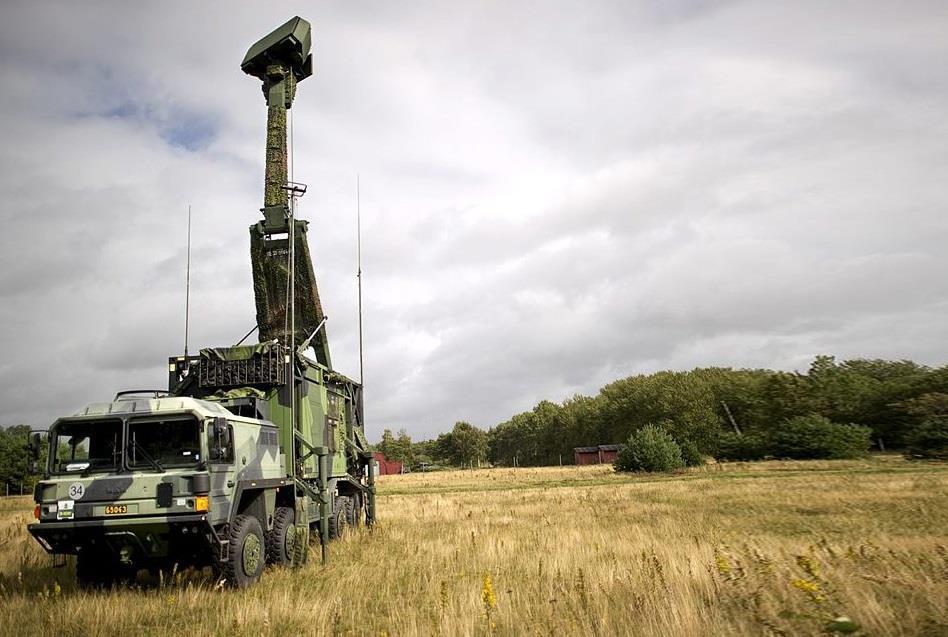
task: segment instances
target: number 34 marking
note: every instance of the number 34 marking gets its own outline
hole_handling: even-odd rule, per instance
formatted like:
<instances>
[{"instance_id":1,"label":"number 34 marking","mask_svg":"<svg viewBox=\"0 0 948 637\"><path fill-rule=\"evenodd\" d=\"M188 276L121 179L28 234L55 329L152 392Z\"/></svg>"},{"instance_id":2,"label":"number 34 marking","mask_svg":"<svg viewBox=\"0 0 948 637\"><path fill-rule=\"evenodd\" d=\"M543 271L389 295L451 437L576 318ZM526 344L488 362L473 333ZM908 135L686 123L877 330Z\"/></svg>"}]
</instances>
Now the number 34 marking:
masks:
<instances>
[{"instance_id":1,"label":"number 34 marking","mask_svg":"<svg viewBox=\"0 0 948 637\"><path fill-rule=\"evenodd\" d=\"M69 486L68 490L68 494L70 498L74 500L81 499L84 494L84 485L81 483L74 483Z\"/></svg>"}]
</instances>

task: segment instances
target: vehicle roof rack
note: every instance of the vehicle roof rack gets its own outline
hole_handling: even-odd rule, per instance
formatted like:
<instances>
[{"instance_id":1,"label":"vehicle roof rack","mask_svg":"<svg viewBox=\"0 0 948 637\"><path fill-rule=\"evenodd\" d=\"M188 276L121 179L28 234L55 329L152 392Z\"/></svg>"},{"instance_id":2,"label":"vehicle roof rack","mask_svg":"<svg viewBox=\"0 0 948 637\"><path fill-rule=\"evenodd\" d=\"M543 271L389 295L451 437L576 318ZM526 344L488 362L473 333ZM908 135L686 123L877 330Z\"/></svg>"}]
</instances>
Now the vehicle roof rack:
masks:
<instances>
[{"instance_id":1,"label":"vehicle roof rack","mask_svg":"<svg viewBox=\"0 0 948 637\"><path fill-rule=\"evenodd\" d=\"M137 389L133 390L126 390L118 392L114 397L113 401L124 399L129 396L139 396L148 395L152 398L158 399L157 398L170 396L170 392L167 390L143 389Z\"/></svg>"}]
</instances>

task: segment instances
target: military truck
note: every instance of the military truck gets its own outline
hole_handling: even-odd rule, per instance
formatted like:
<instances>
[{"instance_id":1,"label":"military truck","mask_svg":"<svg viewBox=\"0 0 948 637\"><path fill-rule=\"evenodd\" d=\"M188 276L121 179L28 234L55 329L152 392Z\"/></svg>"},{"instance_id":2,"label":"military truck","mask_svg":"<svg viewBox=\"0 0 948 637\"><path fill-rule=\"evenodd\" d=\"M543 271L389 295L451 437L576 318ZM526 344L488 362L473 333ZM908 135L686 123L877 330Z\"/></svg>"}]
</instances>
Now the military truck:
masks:
<instances>
[{"instance_id":1,"label":"military truck","mask_svg":"<svg viewBox=\"0 0 948 637\"><path fill-rule=\"evenodd\" d=\"M347 527L375 521L374 463L364 432L362 386L332 369L326 329L307 240L308 222L296 218L294 201L306 188L287 180L287 112L292 106L298 83L312 75L311 27L296 16L252 46L240 66L244 72L261 80L268 107L263 218L250 227L253 284L259 344L201 349L197 355L172 356L168 361L168 389L120 392L112 402L91 404L73 416L58 419L49 427L48 459L34 493L36 519L27 530L53 555L76 555L77 578L83 586L102 586L131 579L143 568L154 570L175 565L213 566L231 586L246 587L260 578L266 564L299 565L306 559L311 531L318 536L325 561L328 541L343 534ZM29 446L38 459L41 440L35 435Z\"/></svg>"}]
</instances>

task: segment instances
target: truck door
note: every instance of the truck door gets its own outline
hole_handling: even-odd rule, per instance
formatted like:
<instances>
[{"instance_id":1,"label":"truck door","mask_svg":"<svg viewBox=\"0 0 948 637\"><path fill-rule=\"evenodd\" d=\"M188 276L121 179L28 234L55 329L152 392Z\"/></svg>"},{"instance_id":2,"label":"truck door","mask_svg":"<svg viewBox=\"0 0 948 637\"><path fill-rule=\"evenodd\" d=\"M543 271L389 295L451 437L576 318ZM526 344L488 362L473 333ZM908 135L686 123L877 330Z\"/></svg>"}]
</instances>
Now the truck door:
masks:
<instances>
[{"instance_id":1,"label":"truck door","mask_svg":"<svg viewBox=\"0 0 948 637\"><path fill-rule=\"evenodd\" d=\"M224 418L210 419L208 447L210 451L208 464L210 477L210 516L213 522L223 521L230 508L232 495L234 491L234 428L232 423Z\"/></svg>"}]
</instances>

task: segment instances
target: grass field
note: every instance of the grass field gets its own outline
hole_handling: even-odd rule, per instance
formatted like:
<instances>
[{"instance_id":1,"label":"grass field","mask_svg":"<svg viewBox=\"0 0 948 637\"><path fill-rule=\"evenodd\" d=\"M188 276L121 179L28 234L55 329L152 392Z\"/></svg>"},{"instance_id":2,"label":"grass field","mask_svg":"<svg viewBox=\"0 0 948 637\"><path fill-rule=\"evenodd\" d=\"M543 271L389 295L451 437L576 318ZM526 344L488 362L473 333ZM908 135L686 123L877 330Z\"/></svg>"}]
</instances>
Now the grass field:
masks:
<instances>
[{"instance_id":1,"label":"grass field","mask_svg":"<svg viewBox=\"0 0 948 637\"><path fill-rule=\"evenodd\" d=\"M0 498L0 628L5 634L117 636L122 635L518 635L823 635L828 621L843 614L857 623L863 635L948 635L948 465L908 463L894 456L859 461L714 464L670 477L615 475L608 466L531 469L499 469L384 477L380 480L379 523L372 531L359 531L331 546L331 564L321 567L315 545L308 565L298 571L268 570L259 586L247 591L223 590L196 577L149 587L94 593L79 592L74 585L72 567L51 569L48 558L24 530L32 509L29 498Z\"/></svg>"}]
</instances>

